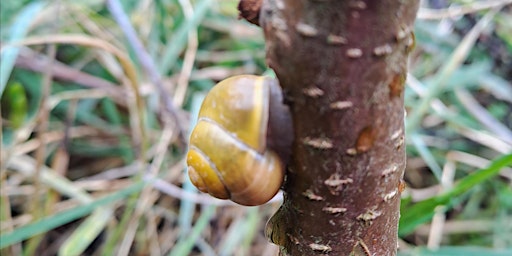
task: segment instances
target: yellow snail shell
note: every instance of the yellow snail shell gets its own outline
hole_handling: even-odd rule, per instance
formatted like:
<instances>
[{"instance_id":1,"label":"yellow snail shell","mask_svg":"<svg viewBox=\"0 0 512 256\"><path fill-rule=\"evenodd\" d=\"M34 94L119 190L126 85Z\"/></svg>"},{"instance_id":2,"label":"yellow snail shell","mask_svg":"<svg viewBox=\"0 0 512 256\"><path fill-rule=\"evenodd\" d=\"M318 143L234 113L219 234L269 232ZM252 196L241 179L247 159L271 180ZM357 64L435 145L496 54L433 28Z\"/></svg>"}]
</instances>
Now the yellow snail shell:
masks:
<instances>
[{"instance_id":1,"label":"yellow snail shell","mask_svg":"<svg viewBox=\"0 0 512 256\"><path fill-rule=\"evenodd\" d=\"M201 107L197 124L191 135L187 160L189 176L193 184L201 191L221 199L229 199L241 205L253 206L263 204L272 198L279 190L284 179L285 169L281 154L268 148L269 118L269 110L276 103L271 103L271 97L282 104L282 97L279 86L274 79L250 75L242 75L229 78L218 83L207 95ZM284 127L292 125L287 107L285 113L273 114L287 123ZM281 112L285 108L275 107L275 111Z\"/></svg>"}]
</instances>

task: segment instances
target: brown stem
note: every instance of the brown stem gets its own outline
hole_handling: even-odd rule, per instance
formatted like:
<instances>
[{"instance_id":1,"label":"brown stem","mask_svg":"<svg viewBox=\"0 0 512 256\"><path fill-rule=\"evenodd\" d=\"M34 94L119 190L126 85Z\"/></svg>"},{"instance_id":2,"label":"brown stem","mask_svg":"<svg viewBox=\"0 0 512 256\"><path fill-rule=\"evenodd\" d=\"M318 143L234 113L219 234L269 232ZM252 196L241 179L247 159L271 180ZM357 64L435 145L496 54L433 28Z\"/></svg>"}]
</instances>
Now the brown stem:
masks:
<instances>
[{"instance_id":1,"label":"brown stem","mask_svg":"<svg viewBox=\"0 0 512 256\"><path fill-rule=\"evenodd\" d=\"M263 0L240 0L238 7L239 13L239 18L243 18L252 23L256 25L259 25L259 21L260 11L262 4Z\"/></svg>"},{"instance_id":2,"label":"brown stem","mask_svg":"<svg viewBox=\"0 0 512 256\"><path fill-rule=\"evenodd\" d=\"M393 0L386 1L265 0L260 15L260 24L265 32L267 47L267 62L275 71L291 108L295 139L285 190L285 200L282 207L270 221L267 232L274 242L282 246L281 255L315 255L325 253L332 255L395 255L397 248L397 231L402 177L405 164L403 91L407 68L407 56L414 44L412 27L418 6L418 0L407 1Z\"/></svg>"}]
</instances>

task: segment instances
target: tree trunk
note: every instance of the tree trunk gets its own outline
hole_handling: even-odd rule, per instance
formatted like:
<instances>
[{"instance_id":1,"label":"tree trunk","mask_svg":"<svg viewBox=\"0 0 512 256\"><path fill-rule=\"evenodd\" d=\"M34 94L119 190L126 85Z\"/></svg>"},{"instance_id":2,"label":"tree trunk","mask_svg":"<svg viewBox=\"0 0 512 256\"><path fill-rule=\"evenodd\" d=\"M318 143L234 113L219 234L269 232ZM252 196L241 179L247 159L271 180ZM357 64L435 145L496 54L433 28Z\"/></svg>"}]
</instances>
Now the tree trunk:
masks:
<instances>
[{"instance_id":1,"label":"tree trunk","mask_svg":"<svg viewBox=\"0 0 512 256\"><path fill-rule=\"evenodd\" d=\"M264 0L260 15L260 25L264 29L267 46L267 62L275 71L285 94L285 101L291 106L295 138L292 157L284 187L285 193L284 204L269 222L266 234L281 247L281 255L395 255L397 248L397 231L403 172L405 164L403 91L407 72L407 56L414 45L413 24L419 0L356 1L328 0Z\"/></svg>"}]
</instances>

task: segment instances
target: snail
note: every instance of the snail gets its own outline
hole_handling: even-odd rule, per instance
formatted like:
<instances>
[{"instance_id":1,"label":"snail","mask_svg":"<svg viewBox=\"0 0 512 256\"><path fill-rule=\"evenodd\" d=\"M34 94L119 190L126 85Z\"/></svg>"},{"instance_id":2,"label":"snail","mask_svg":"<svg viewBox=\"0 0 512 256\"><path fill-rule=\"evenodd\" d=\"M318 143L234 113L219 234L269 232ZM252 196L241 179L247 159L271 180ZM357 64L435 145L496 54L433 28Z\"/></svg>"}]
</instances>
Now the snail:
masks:
<instances>
[{"instance_id":1,"label":"snail","mask_svg":"<svg viewBox=\"0 0 512 256\"><path fill-rule=\"evenodd\" d=\"M193 184L201 191L221 199L229 199L238 204L249 206L261 205L270 200L279 190L283 182L285 174L285 167L291 151L291 144L293 140L293 131L289 109L283 102L282 92L277 80L271 78L251 75L242 75L229 78L218 83L206 96L200 110L197 124L191 134L187 159L189 177Z\"/></svg>"}]
</instances>

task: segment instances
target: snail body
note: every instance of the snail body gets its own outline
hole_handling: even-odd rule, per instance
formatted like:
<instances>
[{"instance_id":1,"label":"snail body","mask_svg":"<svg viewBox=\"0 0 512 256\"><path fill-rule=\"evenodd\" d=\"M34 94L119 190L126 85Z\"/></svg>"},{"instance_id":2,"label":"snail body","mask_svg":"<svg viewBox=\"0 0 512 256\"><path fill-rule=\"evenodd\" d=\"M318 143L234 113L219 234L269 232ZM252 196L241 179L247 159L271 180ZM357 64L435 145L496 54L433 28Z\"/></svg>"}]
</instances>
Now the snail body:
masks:
<instances>
[{"instance_id":1,"label":"snail body","mask_svg":"<svg viewBox=\"0 0 512 256\"><path fill-rule=\"evenodd\" d=\"M292 140L291 120L288 109L282 102L282 94L276 80L270 78L248 75L242 75L229 78L218 83L207 95L201 107L197 124L191 135L187 161L190 179L199 190L221 199L229 199L239 204L250 206L263 204L272 198L278 191L284 179L286 160ZM285 132L290 135L282 137ZM269 147L273 145L279 145L274 148Z\"/></svg>"}]
</instances>

